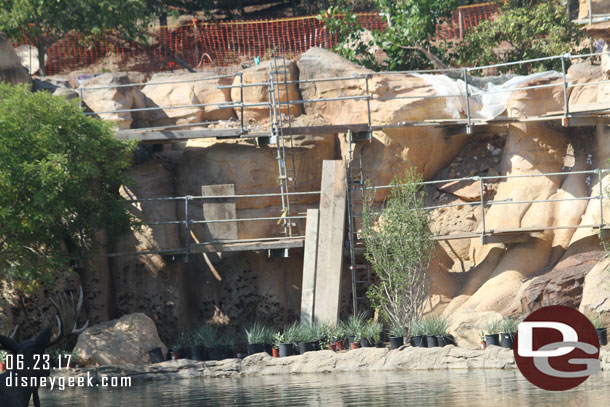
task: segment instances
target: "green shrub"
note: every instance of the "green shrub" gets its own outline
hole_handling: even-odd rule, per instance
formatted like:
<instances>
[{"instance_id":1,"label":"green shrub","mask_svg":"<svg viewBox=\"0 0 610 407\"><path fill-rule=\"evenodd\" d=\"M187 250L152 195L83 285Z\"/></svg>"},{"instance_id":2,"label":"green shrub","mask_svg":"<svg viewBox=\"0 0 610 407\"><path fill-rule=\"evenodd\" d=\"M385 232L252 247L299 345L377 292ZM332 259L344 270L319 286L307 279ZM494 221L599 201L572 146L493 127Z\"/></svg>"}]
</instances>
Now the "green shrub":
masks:
<instances>
[{"instance_id":1,"label":"green shrub","mask_svg":"<svg viewBox=\"0 0 610 407\"><path fill-rule=\"evenodd\" d=\"M421 177L415 169L408 170L404 179L395 178L392 182L392 188L381 212L374 210L374 190L367 192L363 213L363 226L362 233L366 248L365 255L377 275L377 283L369 287L367 294L373 306L379 313L380 317L390 325L406 326L409 321L422 319L424 300L428 297L430 281L427 272L431 258L433 245L429 214L424 208L424 193L419 184Z\"/></svg>"},{"instance_id":2,"label":"green shrub","mask_svg":"<svg viewBox=\"0 0 610 407\"><path fill-rule=\"evenodd\" d=\"M514 334L517 332L519 321L509 318L511 317L506 317L501 321L500 328L500 333L505 333Z\"/></svg>"},{"instance_id":3,"label":"green shrub","mask_svg":"<svg viewBox=\"0 0 610 407\"><path fill-rule=\"evenodd\" d=\"M494 318L489 320L488 320L485 325L485 330L487 334L492 335L500 333L500 332L502 325L502 319Z\"/></svg>"},{"instance_id":4,"label":"green shrub","mask_svg":"<svg viewBox=\"0 0 610 407\"><path fill-rule=\"evenodd\" d=\"M244 329L248 343L250 344L267 343L272 343L273 339L273 330L257 321L249 328Z\"/></svg>"},{"instance_id":5,"label":"green shrub","mask_svg":"<svg viewBox=\"0 0 610 407\"><path fill-rule=\"evenodd\" d=\"M25 86L0 85L0 236L0 277L23 283L24 287L50 281L52 274L71 269L69 257L80 258L94 243L110 244L138 223L118 194L119 186L130 183L125 171L131 166L132 152L136 143L118 140L109 124L84 115L76 103L67 102L63 97L53 96L46 92L33 93ZM106 242L98 241L100 229L104 231Z\"/></svg>"}]
</instances>

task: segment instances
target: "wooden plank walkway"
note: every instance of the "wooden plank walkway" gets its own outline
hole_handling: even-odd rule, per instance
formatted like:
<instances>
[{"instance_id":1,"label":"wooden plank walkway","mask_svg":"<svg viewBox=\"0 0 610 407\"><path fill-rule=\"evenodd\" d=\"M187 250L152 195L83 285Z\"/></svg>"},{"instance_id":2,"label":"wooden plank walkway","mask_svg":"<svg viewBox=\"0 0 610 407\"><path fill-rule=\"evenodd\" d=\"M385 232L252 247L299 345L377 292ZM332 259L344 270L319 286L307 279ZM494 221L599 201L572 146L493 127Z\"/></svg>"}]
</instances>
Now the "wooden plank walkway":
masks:
<instances>
[{"instance_id":1,"label":"wooden plank walkway","mask_svg":"<svg viewBox=\"0 0 610 407\"><path fill-rule=\"evenodd\" d=\"M118 139L137 140L143 143L164 143L202 138L214 138L218 139L233 138L257 138L270 137L270 132L261 130L251 131L234 128L207 128L185 129L170 129L157 128L153 129L138 129L124 130L116 132ZM500 116L490 120L476 119L471 119L470 124L474 133L487 133L495 131L501 131L501 126L518 123L541 122L555 121L565 127L591 126L602 123L610 124L610 109L605 107L594 109L591 105L590 110L577 110L571 113L566 119L561 112L552 112L542 116L519 118ZM448 119L430 120L371 126L372 131L381 131L385 129L397 128L420 127L447 128L449 135L456 134L466 134L469 123L466 118ZM283 134L302 135L332 135L351 131L355 133L368 131L368 123L356 123L352 124L305 126L282 127Z\"/></svg>"}]
</instances>

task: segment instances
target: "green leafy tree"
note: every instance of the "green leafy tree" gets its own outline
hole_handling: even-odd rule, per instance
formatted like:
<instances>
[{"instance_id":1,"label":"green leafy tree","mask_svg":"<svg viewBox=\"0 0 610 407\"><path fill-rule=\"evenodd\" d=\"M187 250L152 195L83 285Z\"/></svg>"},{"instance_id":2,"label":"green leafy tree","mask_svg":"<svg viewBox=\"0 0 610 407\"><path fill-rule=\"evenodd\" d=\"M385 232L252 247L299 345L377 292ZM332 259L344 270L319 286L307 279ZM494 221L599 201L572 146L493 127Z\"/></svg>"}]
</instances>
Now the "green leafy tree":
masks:
<instances>
[{"instance_id":1,"label":"green leafy tree","mask_svg":"<svg viewBox=\"0 0 610 407\"><path fill-rule=\"evenodd\" d=\"M330 8L320 14L319 18L324 21L330 33L338 35L339 42L335 51L349 59L374 69L401 70L435 67L447 67L442 61L449 46L435 41L436 25L444 19L450 17L459 5L464 3L457 0L404 0L396 1L376 0L377 11L387 20L386 30L372 32L372 39L363 39L364 30L353 10L351 3L347 0L337 0ZM368 50L376 44L384 56L384 60L378 63Z\"/></svg>"},{"instance_id":2,"label":"green leafy tree","mask_svg":"<svg viewBox=\"0 0 610 407\"><path fill-rule=\"evenodd\" d=\"M77 104L67 102L64 98L50 95L45 92L31 93L26 86L11 87L0 83L0 192L0 276L27 283L43 281L54 272L65 270L69 267L68 257L77 257L92 243L97 232L104 229L110 241L131 228L136 222L118 196L118 187L128 181L124 170L130 166L133 143L118 140L107 123L83 115Z\"/></svg>"},{"instance_id":3,"label":"green leafy tree","mask_svg":"<svg viewBox=\"0 0 610 407\"><path fill-rule=\"evenodd\" d=\"M0 10L0 31L4 32L13 40L29 39L38 49L38 55L41 76L44 76L44 62L46 53L51 46L72 31L89 36L99 35L107 31L111 30L122 38L131 39L145 39L144 30L147 25L149 13L146 0L43 0L3 0Z\"/></svg>"},{"instance_id":4,"label":"green leafy tree","mask_svg":"<svg viewBox=\"0 0 610 407\"><path fill-rule=\"evenodd\" d=\"M382 210L376 212L373 203L373 194L369 195L364 204L362 234L366 249L365 256L376 273L378 282L371 286L367 294L374 308L378 311L380 316L392 326L404 327L411 321L421 319L424 302L428 296L430 282L427 272L433 247L432 234L429 227L430 221L428 212L424 208L424 195L418 184L422 177L413 169L407 172L404 179L395 178L392 183L392 188Z\"/></svg>"},{"instance_id":5,"label":"green leafy tree","mask_svg":"<svg viewBox=\"0 0 610 407\"><path fill-rule=\"evenodd\" d=\"M482 22L467 35L464 42L457 46L455 54L455 59L459 65L484 65L538 58L563 54L569 52L577 46L583 35L579 27L571 22L568 18L565 6L560 0L509 0L504 3L495 19ZM511 71L522 74L553 69L561 69L561 61L554 60L525 65L516 65L500 69L502 71Z\"/></svg>"}]
</instances>

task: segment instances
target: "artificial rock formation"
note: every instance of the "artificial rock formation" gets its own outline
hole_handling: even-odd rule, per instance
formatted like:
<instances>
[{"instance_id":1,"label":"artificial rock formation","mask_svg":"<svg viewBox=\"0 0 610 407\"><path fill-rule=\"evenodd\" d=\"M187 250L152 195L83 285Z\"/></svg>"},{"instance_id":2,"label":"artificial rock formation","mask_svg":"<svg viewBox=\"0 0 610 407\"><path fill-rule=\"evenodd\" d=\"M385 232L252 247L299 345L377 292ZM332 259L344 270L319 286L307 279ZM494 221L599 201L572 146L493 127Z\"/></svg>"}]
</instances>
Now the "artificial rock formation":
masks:
<instances>
[{"instance_id":1,"label":"artificial rock formation","mask_svg":"<svg viewBox=\"0 0 610 407\"><path fill-rule=\"evenodd\" d=\"M234 77L232 84L234 86L231 90L231 99L237 103L243 101L244 104L250 104L267 103L275 98L276 104L280 106L280 112L285 115L298 116L302 113L302 104L279 104L301 99L297 84L287 82L296 81L299 77L295 61L287 61L285 67L281 58L275 64L273 60L264 61L259 64L246 69ZM268 106L251 106L243 109L244 123L255 123L259 121L268 121L270 112ZM268 85L251 86L255 84L269 83L271 75L273 71L273 95L270 95L271 90ZM241 118L241 108L235 108L237 117ZM247 87L236 87L241 84L252 85Z\"/></svg>"},{"instance_id":2,"label":"artificial rock formation","mask_svg":"<svg viewBox=\"0 0 610 407\"><path fill-rule=\"evenodd\" d=\"M3 33L0 33L0 82L6 82L15 84L20 83L31 83L32 80L27 69L22 66L21 62L10 41Z\"/></svg>"},{"instance_id":3,"label":"artificial rock formation","mask_svg":"<svg viewBox=\"0 0 610 407\"><path fill-rule=\"evenodd\" d=\"M97 113L103 119L115 123L118 128L122 130L130 128L134 120L145 120L146 116L146 112L125 112L124 110L141 108L145 108L144 97L138 88L129 86L123 87L113 87L116 86L128 85L131 83L127 74L119 72L120 73L105 73L87 80L83 82L82 98L84 103L93 111Z\"/></svg>"},{"instance_id":4,"label":"artificial rock formation","mask_svg":"<svg viewBox=\"0 0 610 407\"><path fill-rule=\"evenodd\" d=\"M161 348L163 355L167 355L167 349L159 338L154 322L143 313L125 315L119 319L88 328L80 335L74 351L78 353L80 360L87 366L114 365L145 365L150 363L150 356L148 352L157 348Z\"/></svg>"},{"instance_id":5,"label":"artificial rock formation","mask_svg":"<svg viewBox=\"0 0 610 407\"><path fill-rule=\"evenodd\" d=\"M159 126L177 124L199 123L207 121L227 120L235 116L230 104L230 95L229 89L218 89L217 86L231 84L227 78L219 78L207 73L158 73L151 77L148 84L142 88L142 92L146 98L146 107L160 109L148 111L150 126ZM175 106L189 106L177 108L162 109Z\"/></svg>"},{"instance_id":6,"label":"artificial rock formation","mask_svg":"<svg viewBox=\"0 0 610 407\"><path fill-rule=\"evenodd\" d=\"M606 268L598 262L601 252L597 231L590 227L601 222L599 199L600 179L582 174L537 177L542 173L587 170L605 166L610 154L610 132L603 126L566 129L556 122L511 123L496 134L481 135L451 134L441 126L406 127L400 123L464 118L464 98L430 97L463 91L461 82L438 75L377 74L325 50L313 48L286 64L286 73L279 73L279 82L338 77L347 79L282 85L277 90L281 101L303 99L311 102L290 105L291 125L301 128L315 125L368 124L369 118L376 128L371 141L359 143L353 157L362 163L364 177L377 185L385 185L412 165L427 179L444 179L471 176L523 176L484 181L483 196L494 201L552 200L584 197L588 200L487 206L484 210L486 230L503 231L526 226L530 232L507 234L483 243L480 238L442 241L437 245L430 268L433 291L425 311L450 317L452 331L462 346L478 347L478 333L489 316L517 316L548 304L563 304L607 315L607 292L598 290ZM145 310L156 323L163 339L173 339L178 331L192 328L207 321L222 324L243 325L256 319L279 327L299 315L302 261L302 250L291 250L289 259L275 258L264 252L232 253L192 253L187 264L180 255L151 254L91 259L81 272L89 318L95 323ZM277 147L273 140L231 139L195 139L162 147L140 148L130 172L134 182L120 190L125 199L201 195L204 185L233 184L236 194L279 193ZM154 110L112 115L122 129L162 125L192 125L205 121L221 121L208 128L236 127L240 112L241 89L221 86L269 82L270 62L265 61L230 78L213 78L211 73L162 73L148 77L131 73L104 74L89 80L84 86L148 82L143 86L88 90L83 94L86 104L96 112L144 107ZM429 206L453 203L452 207L433 210L433 232L443 235L481 232L484 213L474 203L482 198L478 180L429 187ZM345 159L348 153L346 134L295 135L288 150L287 165L291 170L293 154L297 191L319 191L322 160ZM208 238L203 224L191 225L188 237L183 223L144 226L116 242L112 252L128 253L184 248L187 240L194 246ZM555 74L540 74L524 80L519 86L542 85L546 87L512 92L502 115L525 118L564 110L563 81ZM184 220L184 201L134 202L129 209L149 222ZM592 105L605 106L610 102L610 86L594 85L569 88L570 111L585 110ZM281 201L276 197L236 200L237 218L278 217L282 215ZM238 222L238 237L244 239L283 236L282 222ZM568 73L572 84L587 84L609 76L603 65L573 64ZM263 106L243 109L246 128L268 132L269 107ZM268 103L269 89L265 85L243 88L245 103ZM318 206L318 195L306 195L292 201L293 214ZM190 220L203 220L202 202L195 199L189 202ZM349 312L350 287L347 283L342 290L344 315ZM485 109L478 99L471 104L471 112L479 118ZM295 221L295 234L304 233L304 221ZM23 317L12 312L10 324L22 322ZM602 208L604 220L610 219L610 205ZM610 185L610 175L604 174L601 187ZM375 199L382 201L388 190L379 190ZM282 120L287 119L288 105L283 105ZM106 249L98 247L91 250L102 256ZM344 271L344 281L350 282L349 270ZM337 99L313 103L312 99ZM559 229L542 230L545 225Z\"/></svg>"}]
</instances>

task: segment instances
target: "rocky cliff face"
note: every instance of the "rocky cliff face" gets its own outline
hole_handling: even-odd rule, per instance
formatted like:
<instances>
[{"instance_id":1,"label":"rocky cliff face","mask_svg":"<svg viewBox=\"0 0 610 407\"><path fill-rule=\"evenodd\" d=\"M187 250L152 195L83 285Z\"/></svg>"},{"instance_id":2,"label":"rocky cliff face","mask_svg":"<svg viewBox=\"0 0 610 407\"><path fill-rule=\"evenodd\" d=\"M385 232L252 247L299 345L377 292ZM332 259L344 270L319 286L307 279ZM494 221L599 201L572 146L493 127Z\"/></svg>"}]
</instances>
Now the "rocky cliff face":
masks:
<instances>
[{"instance_id":1,"label":"rocky cliff face","mask_svg":"<svg viewBox=\"0 0 610 407\"><path fill-rule=\"evenodd\" d=\"M401 122L465 117L452 98L429 98L440 93L438 86L421 75L372 75L368 82L372 123L383 127L356 151L365 175L373 184L384 185L413 165L429 180L478 175L518 175L523 177L486 182L486 198L494 201L595 197L599 192L599 179L581 174L531 177L536 174L605 167L610 154L610 134L605 126L568 128L545 122L512 123L496 135L449 135L444 129L431 127L390 127ZM562 304L610 316L608 293L599 288L608 277L599 240L590 225L599 224L599 200L489 206L485 210L486 231L528 227L533 232L484 245L479 238L439 242L430 271L434 281L429 310L452 318L452 330L467 344L476 345L478 332L490 316L526 314L543 305ZM244 324L256 319L279 325L299 315L302 262L302 251L294 249L288 259L269 258L262 252L191 255L189 264L161 255L94 258L81 273L90 318L96 323L134 312L144 312L156 322L163 341L175 336L176 331L210 320L220 323ZM236 194L278 192L276 147L243 140L204 140L172 145L153 152L141 150L131 172L135 184L121 193L128 198L200 195L202 185L234 184ZM240 101L239 92L215 87L230 82L210 79L188 84L148 85L90 94L84 101L95 111ZM480 199L478 184L468 183L428 188L430 204L457 203L454 207L434 210L434 229L439 234L481 231L481 210L466 204ZM345 134L296 136L293 150L299 191L319 191L322 160L346 158L347 146ZM162 109L114 117L121 129L163 124L191 124L206 120L225 120L216 127L236 125L231 119L241 116L241 109L216 109L206 106L181 109ZM367 123L367 100L342 100L291 106L292 125ZM312 49L287 65L287 80L373 74L325 50ZM504 115L525 118L563 109L563 88L558 86L515 91L509 98ZM186 234L181 224L147 226L120 241L114 251L123 253L162 248L182 248ZM279 94L282 100L333 98L365 94L366 80L356 78L344 81L293 84ZM183 201L145 202L131 207L148 221L184 220ZM236 217L281 216L281 202L276 198L238 200ZM610 96L603 84L570 89L570 107L608 103ZM239 239L279 236L282 232L277 222L239 222ZM575 83L593 82L607 75L597 66L582 64L569 69ZM267 82L270 68L267 63L243 71L243 83ZM268 108L244 109L246 125L268 126ZM129 74L105 74L86 84L129 83ZM248 88L243 100L256 103L268 101L268 89ZM555 76L534 77L520 86L561 84ZM317 196L299 198L300 211L318 206ZM192 78L194 74L163 74L150 81ZM199 224L190 231L193 242L207 239ZM194 219L202 215L201 203L194 201L188 209ZM583 226L578 229L540 230L545 226ZM610 207L604 206L604 219L610 219ZM379 192L376 199L382 200L386 193ZM474 104L475 115L483 107ZM458 84L446 77L443 83Z\"/></svg>"},{"instance_id":2,"label":"rocky cliff face","mask_svg":"<svg viewBox=\"0 0 610 407\"><path fill-rule=\"evenodd\" d=\"M32 80L27 69L23 67L17 54L10 41L3 33L0 33L0 82L6 82L15 84L20 83L31 83Z\"/></svg>"}]
</instances>

